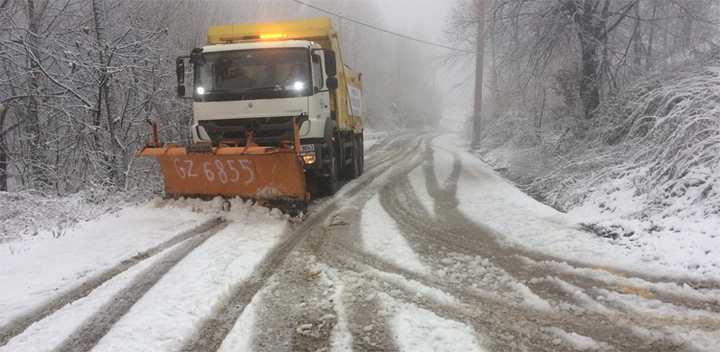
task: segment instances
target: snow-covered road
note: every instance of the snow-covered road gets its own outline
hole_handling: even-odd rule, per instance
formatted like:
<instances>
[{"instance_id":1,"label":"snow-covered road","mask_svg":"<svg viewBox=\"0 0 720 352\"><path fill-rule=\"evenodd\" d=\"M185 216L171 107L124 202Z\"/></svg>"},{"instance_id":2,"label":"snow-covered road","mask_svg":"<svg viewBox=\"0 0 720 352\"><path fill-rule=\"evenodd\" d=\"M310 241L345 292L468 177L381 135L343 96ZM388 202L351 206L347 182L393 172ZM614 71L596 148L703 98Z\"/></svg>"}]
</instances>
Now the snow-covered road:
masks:
<instances>
[{"instance_id":1,"label":"snow-covered road","mask_svg":"<svg viewBox=\"0 0 720 352\"><path fill-rule=\"evenodd\" d=\"M228 213L218 203L157 201L88 222L61 240L24 242L20 251L0 257L0 351L543 351L717 351L720 344L720 282L684 275L672 263L639 261L629 253L613 253L603 240L578 230L572 220L526 196L478 160L452 143L453 137L404 133L379 136L367 151L366 174L346 184L335 197L315 202L306 221L298 224L275 212L236 202Z\"/></svg>"}]
</instances>

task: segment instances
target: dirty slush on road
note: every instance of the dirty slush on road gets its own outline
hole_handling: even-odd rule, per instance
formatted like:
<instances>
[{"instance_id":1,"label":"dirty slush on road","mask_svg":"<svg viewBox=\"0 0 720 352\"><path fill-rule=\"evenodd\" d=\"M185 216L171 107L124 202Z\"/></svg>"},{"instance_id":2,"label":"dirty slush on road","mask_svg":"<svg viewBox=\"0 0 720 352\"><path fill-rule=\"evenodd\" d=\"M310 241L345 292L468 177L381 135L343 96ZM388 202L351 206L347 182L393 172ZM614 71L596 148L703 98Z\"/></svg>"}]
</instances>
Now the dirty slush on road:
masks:
<instances>
[{"instance_id":1,"label":"dirty slush on road","mask_svg":"<svg viewBox=\"0 0 720 352\"><path fill-rule=\"evenodd\" d=\"M365 175L345 185L335 197L315 203L304 222L289 223L281 240L262 260L249 279L235 283L213 307L211 314L202 318L194 333L183 339L181 351L399 351L434 350L433 343L443 343L443 350L492 351L682 351L693 350L683 336L720 330L720 306L700 296L683 295L667 287L688 284L631 273L605 272L598 277L591 267L500 244L497 233L465 217L457 208L457 183L465 170L457 154L446 179L437 179L432 136L405 133L386 137L368 151ZM62 342L54 351L90 351L167 272L233 220L215 219L94 278L34 313L18 319L0 331L3 345L36 322L89 294L94 288L144 259L162 255ZM615 295L658 307L658 313L638 311L620 301L602 298ZM422 191L433 199L433 209L425 208L411 179L419 175L425 178ZM677 316L663 313L662 308L694 312ZM238 328L245 336L242 340L230 333Z\"/></svg>"},{"instance_id":2,"label":"dirty slush on road","mask_svg":"<svg viewBox=\"0 0 720 352\"><path fill-rule=\"evenodd\" d=\"M608 292L627 294L630 287L606 282L582 273L583 266L576 263L563 267L552 257L499 245L492 230L473 223L457 211L454 194L462 166L457 158L448 180L437 181L433 168L433 149L428 138L421 139L404 136L372 151L368 174L332 201L325 204L303 224L297 226L285 246L277 250L258 273L252 292L256 292L256 299L243 292L238 292L245 298L239 301L231 298L222 310L234 310L237 318L250 299L256 300L254 309L255 323L252 351L328 351L349 348L355 351L385 351L408 350L398 339L397 323L392 318L409 305L435 315L438 320L462 322L473 329L483 339L474 342L476 350L503 351L571 351L581 349L582 341L606 351L684 351L687 346L663 333L667 329L712 331L720 328L717 305L689 297L683 297L660 288L647 290L646 298L679 307L704 311L714 317L670 319L639 314L620 305L594 299ZM378 199L382 207L398 225L399 233L418 256L426 270L418 271L364 250L362 227L363 208L373 199ZM435 200L434 218L421 206L409 184L408 173L422 166L428 192ZM222 322L216 327L226 331L229 323L212 317L206 330L209 335L215 321ZM193 343L187 350L199 351L220 344L222 335L214 343L203 347ZM658 279L628 274L651 285ZM568 342L564 335L579 336L575 345Z\"/></svg>"}]
</instances>

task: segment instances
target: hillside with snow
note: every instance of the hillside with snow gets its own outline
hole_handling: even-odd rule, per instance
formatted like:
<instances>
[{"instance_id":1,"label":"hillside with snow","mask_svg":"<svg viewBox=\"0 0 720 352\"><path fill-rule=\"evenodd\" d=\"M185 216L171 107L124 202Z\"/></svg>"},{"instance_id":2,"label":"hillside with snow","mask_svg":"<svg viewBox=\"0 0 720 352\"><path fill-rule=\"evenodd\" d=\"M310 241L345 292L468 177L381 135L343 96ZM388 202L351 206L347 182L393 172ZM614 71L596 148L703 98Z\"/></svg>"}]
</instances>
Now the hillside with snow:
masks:
<instances>
[{"instance_id":1,"label":"hillside with snow","mask_svg":"<svg viewBox=\"0 0 720 352\"><path fill-rule=\"evenodd\" d=\"M581 222L584 229L607 239L623 249L647 247L659 252L675 252L690 259L685 261L686 269L699 275L717 270L716 256L719 247L720 209L720 66L706 65L699 67L690 67L653 76L635 83L602 106L598 117L581 137L554 134L544 142L528 141L528 132L521 129L509 133L504 142L488 136L486 147L480 153L482 157L521 185L525 191L546 203L567 212ZM657 260L650 255L648 261Z\"/></svg>"}]
</instances>

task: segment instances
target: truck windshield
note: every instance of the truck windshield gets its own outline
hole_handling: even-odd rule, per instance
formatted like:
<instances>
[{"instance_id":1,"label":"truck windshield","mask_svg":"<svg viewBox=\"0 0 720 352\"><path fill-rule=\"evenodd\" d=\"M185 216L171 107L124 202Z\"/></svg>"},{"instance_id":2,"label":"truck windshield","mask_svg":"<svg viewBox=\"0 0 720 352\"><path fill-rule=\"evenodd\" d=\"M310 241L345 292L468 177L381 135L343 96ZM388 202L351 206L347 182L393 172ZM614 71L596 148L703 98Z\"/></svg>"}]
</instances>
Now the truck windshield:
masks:
<instances>
[{"instance_id":1,"label":"truck windshield","mask_svg":"<svg viewBox=\"0 0 720 352\"><path fill-rule=\"evenodd\" d=\"M281 48L279 49L256 49L222 52L206 53L200 58L195 60L195 97L197 101L216 101L282 98L304 96L311 95L309 53L307 49L301 48Z\"/></svg>"}]
</instances>

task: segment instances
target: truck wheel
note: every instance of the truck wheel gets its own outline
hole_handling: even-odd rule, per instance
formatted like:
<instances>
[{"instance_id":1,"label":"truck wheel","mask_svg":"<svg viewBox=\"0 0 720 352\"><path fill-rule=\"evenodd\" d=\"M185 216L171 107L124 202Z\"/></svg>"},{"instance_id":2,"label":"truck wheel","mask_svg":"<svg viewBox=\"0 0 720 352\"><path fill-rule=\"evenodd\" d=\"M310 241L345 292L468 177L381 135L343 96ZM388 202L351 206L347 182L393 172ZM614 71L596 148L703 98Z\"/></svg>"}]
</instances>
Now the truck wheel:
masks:
<instances>
[{"instance_id":1,"label":"truck wheel","mask_svg":"<svg viewBox=\"0 0 720 352\"><path fill-rule=\"evenodd\" d=\"M339 188L339 172L338 161L335 150L332 146L330 149L331 153L330 158L330 166L329 175L322 179L320 187L321 193L325 196L331 196L335 194Z\"/></svg>"},{"instance_id":2,"label":"truck wheel","mask_svg":"<svg viewBox=\"0 0 720 352\"><path fill-rule=\"evenodd\" d=\"M353 136L353 163L352 178L354 179L358 177L362 174L362 151L361 146L357 137Z\"/></svg>"},{"instance_id":3,"label":"truck wheel","mask_svg":"<svg viewBox=\"0 0 720 352\"><path fill-rule=\"evenodd\" d=\"M359 172L358 176L362 175L364 171L364 143L363 136L361 135L357 137L358 142L359 162Z\"/></svg>"},{"instance_id":4,"label":"truck wheel","mask_svg":"<svg viewBox=\"0 0 720 352\"><path fill-rule=\"evenodd\" d=\"M360 169L359 160L360 156L358 150L357 139L352 135L350 140L352 143L350 154L351 162L346 168L344 175L346 179L351 180L357 178L360 174Z\"/></svg>"}]
</instances>

